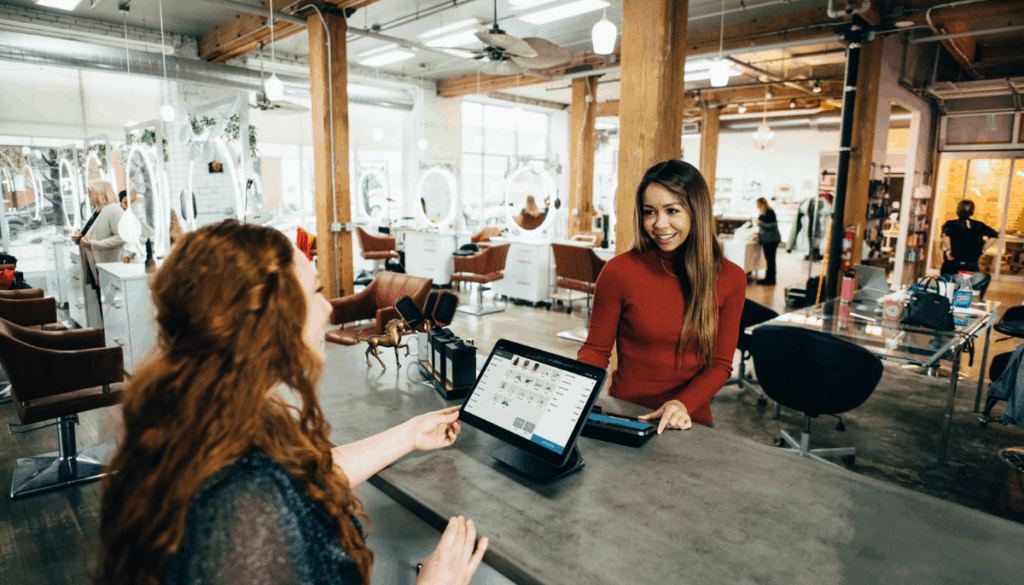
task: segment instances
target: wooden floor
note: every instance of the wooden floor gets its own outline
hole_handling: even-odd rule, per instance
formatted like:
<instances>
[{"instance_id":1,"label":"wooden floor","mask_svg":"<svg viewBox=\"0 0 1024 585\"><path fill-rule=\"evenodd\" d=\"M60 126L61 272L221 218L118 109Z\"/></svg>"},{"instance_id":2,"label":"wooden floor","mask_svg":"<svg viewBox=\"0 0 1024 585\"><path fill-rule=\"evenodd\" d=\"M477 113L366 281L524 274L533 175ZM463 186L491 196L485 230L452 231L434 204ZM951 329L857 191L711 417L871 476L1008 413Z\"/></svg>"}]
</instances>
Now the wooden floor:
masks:
<instances>
[{"instance_id":1,"label":"wooden floor","mask_svg":"<svg viewBox=\"0 0 1024 585\"><path fill-rule=\"evenodd\" d=\"M1015 509L1021 499L1019 478L1016 487L995 458L998 447L1024 443L1024 431L1009 426L980 430L969 414L974 394L970 379L978 375L980 352L973 368L965 366L965 386L971 390L960 394L949 466L933 466L933 438L939 433L936 419L912 415L916 410L944 403L944 393L936 397L922 391L910 399L921 401L908 411L902 409L900 396L878 390L861 414L852 413L848 431L839 435L822 424L819 439L858 445L857 471L1018 521L1024 521L1024 510ZM99 483L94 483L12 501L7 497L15 459L56 450L56 429L52 427L21 435L9 435L6 424L18 421L13 405L0 405L0 527L0 584L87 584L90 580L87 568L95 562L96 536L99 525ZM582 315L510 305L508 312L477 318L460 314L454 325L465 338L476 338L478 346L488 350L499 337L507 337L565 355L574 355L580 344L556 338L554 333L583 325ZM778 421L752 407L750 400L730 398L727 390L714 407L717 428L766 442L782 427L797 431L798 422L791 412ZM807 269L798 256L779 253L779 286L765 288L750 281L747 297L784 311L784 286L804 281ZM80 447L116 440L120 426L119 408L115 407L82 414L76 437ZM1023 302L1021 283L993 283L989 293L991 299L1004 301L1004 307ZM905 376L895 383L922 387L941 384L939 380ZM345 381L324 380L324 391L343 391ZM993 344L992 354L1013 349L1014 340Z\"/></svg>"}]
</instances>

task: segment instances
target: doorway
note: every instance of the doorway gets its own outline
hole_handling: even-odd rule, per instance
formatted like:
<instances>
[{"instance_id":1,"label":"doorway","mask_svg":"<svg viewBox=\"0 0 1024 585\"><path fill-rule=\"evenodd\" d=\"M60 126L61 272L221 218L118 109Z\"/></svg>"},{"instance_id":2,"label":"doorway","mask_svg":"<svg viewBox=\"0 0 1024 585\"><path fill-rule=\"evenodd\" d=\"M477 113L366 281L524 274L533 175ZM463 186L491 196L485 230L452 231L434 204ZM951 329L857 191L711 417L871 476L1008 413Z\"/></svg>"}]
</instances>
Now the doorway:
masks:
<instances>
[{"instance_id":1,"label":"doorway","mask_svg":"<svg viewBox=\"0 0 1024 585\"><path fill-rule=\"evenodd\" d=\"M939 163L937 182L935 213L929 256L929 268L937 272L942 263L941 228L946 221L956 219L956 206L961 200L970 199L975 203L975 212L972 218L989 226L999 232L998 242L986 249L979 262L981 270L1000 280L1024 281L1024 153L963 152L959 153L943 153Z\"/></svg>"}]
</instances>

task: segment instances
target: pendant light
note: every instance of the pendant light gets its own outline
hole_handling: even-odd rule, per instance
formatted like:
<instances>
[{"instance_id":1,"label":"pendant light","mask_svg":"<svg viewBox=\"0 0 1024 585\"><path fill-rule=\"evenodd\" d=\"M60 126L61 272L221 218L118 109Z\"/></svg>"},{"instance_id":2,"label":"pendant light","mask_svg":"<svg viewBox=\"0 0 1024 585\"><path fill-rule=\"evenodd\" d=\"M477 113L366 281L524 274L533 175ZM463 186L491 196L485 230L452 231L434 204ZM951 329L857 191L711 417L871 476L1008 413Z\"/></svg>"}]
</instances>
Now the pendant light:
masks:
<instances>
[{"instance_id":1,"label":"pendant light","mask_svg":"<svg viewBox=\"0 0 1024 585\"><path fill-rule=\"evenodd\" d=\"M614 23L607 19L607 9L605 8L603 16L599 22L595 24L592 30L592 40L594 53L600 55L608 55L614 52L617 35L617 29Z\"/></svg>"},{"instance_id":2,"label":"pendant light","mask_svg":"<svg viewBox=\"0 0 1024 585\"><path fill-rule=\"evenodd\" d=\"M265 91L267 99L271 101L277 101L282 99L284 94L284 87L283 83L276 75L276 54L274 44L274 25L273 0L270 0L269 5L270 14L269 18L271 38L270 38L272 53L272 74L265 84Z\"/></svg>"},{"instance_id":3,"label":"pendant light","mask_svg":"<svg viewBox=\"0 0 1024 585\"><path fill-rule=\"evenodd\" d=\"M161 37L161 54L163 65L163 74L165 87L168 89L168 96L170 92L167 81L166 58L162 6L162 0L159 0L158 6L159 10ZM175 108L166 102L160 107L160 114L163 121L168 122L173 122L175 117Z\"/></svg>"},{"instance_id":4,"label":"pendant light","mask_svg":"<svg viewBox=\"0 0 1024 585\"><path fill-rule=\"evenodd\" d=\"M774 135L774 133L766 123L766 115L767 105L770 94L766 94L766 98L764 102L762 123L755 132L753 136L753 140L754 146L760 150L765 150L771 147Z\"/></svg>"},{"instance_id":5,"label":"pendant light","mask_svg":"<svg viewBox=\"0 0 1024 585\"><path fill-rule=\"evenodd\" d=\"M124 34L126 54L127 76L128 74L129 91L133 100L134 100L134 87L131 79L130 54L128 40L128 33L126 16L128 12L128 6L120 9L123 17L124 27ZM137 123L134 118L129 113L129 118L126 124L126 128L134 127Z\"/></svg>"},{"instance_id":6,"label":"pendant light","mask_svg":"<svg viewBox=\"0 0 1024 585\"><path fill-rule=\"evenodd\" d=\"M728 81L732 71L731 65L723 59L724 37L724 24L725 0L722 0L720 19L720 46L718 58L711 63L710 68L709 77L712 87L724 87L728 85Z\"/></svg>"}]
</instances>

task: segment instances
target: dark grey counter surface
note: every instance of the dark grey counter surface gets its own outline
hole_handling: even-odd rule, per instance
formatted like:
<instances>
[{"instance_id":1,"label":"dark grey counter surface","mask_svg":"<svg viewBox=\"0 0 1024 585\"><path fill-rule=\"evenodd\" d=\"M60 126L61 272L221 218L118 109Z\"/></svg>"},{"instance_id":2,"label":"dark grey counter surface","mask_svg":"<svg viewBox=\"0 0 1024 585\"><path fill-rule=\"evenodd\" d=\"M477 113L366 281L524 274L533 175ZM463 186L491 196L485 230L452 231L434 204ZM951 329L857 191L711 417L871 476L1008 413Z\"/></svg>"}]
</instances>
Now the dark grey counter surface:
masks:
<instances>
[{"instance_id":1,"label":"dark grey counter surface","mask_svg":"<svg viewBox=\"0 0 1024 585\"><path fill-rule=\"evenodd\" d=\"M578 443L586 464L583 470L550 485L537 484L498 464L489 454L504 443L465 424L457 442L449 449L406 456L369 482L441 531L450 516L462 515L475 521L480 534L491 540L485 561L519 584L584 584L857 583L1021 583L1020 559L1024 541L1022 525L778 450L729 433L698 426L688 431L671 431L636 449L581 438ZM421 383L412 357L402 359L405 366L397 370L389 351L385 373L376 362L368 370L363 356L364 347L328 347L321 399L336 445L361 439L422 413L452 405ZM614 412L640 414L646 410L608 397L598 402Z\"/></svg>"}]
</instances>

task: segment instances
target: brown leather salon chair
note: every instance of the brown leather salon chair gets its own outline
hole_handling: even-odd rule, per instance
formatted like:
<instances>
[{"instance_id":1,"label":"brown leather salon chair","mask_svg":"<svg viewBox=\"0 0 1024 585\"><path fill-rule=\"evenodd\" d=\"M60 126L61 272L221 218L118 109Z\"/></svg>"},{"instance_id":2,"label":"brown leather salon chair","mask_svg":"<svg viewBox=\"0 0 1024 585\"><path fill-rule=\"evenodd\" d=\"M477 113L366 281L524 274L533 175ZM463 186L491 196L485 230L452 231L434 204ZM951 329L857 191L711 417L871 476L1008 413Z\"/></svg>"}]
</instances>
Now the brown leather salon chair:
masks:
<instances>
[{"instance_id":1,"label":"brown leather salon chair","mask_svg":"<svg viewBox=\"0 0 1024 585\"><path fill-rule=\"evenodd\" d=\"M500 237L502 234L501 229L496 227L485 227L479 232L470 238L471 243L477 244L489 242L492 238Z\"/></svg>"},{"instance_id":2,"label":"brown leather salon chair","mask_svg":"<svg viewBox=\"0 0 1024 585\"><path fill-rule=\"evenodd\" d=\"M58 451L16 460L13 472L11 499L94 480L106 475L105 464L115 447L112 442L79 450L74 436L79 413L120 403L125 385L123 354L120 347L105 348L103 329L97 328L58 332L40 331L25 328L0 318L0 361L11 379L12 397L21 425L9 424L12 434L18 434L56 425L58 429ZM32 424L45 421L55 421L44 425L27 428Z\"/></svg>"},{"instance_id":3,"label":"brown leather salon chair","mask_svg":"<svg viewBox=\"0 0 1024 585\"><path fill-rule=\"evenodd\" d=\"M478 316L502 312L505 308L495 305L487 306L483 305L482 285L504 279L504 271L510 244L506 243L489 247L481 250L471 256L454 256L454 272L451 278L453 282L477 283L475 304L458 306L457 311Z\"/></svg>"},{"instance_id":4,"label":"brown leather salon chair","mask_svg":"<svg viewBox=\"0 0 1024 585\"><path fill-rule=\"evenodd\" d=\"M19 326L50 331L63 331L67 328L58 322L57 313L57 303L55 298L44 298L44 292L41 288L4 291L0 291L0 317ZM11 390L9 381L6 377L0 381L0 404L5 404L11 402Z\"/></svg>"},{"instance_id":5,"label":"brown leather salon chair","mask_svg":"<svg viewBox=\"0 0 1024 585\"><path fill-rule=\"evenodd\" d=\"M375 273L381 272L388 259L398 259L400 256L396 249L396 239L391 237L381 236L375 236L368 233L360 227L356 227L361 249L361 256L365 259L373 260L378 264Z\"/></svg>"},{"instance_id":6,"label":"brown leather salon chair","mask_svg":"<svg viewBox=\"0 0 1024 585\"><path fill-rule=\"evenodd\" d=\"M560 332L556 335L560 338L581 342L585 341L589 326L591 297L594 291L597 279L606 262L596 255L592 248L588 247L564 244L552 244L552 248L556 266L556 287L570 290L568 314L572 313L572 290L586 293L587 308L586 313L586 326L579 328Z\"/></svg>"},{"instance_id":7,"label":"brown leather salon chair","mask_svg":"<svg viewBox=\"0 0 1024 585\"><path fill-rule=\"evenodd\" d=\"M328 331L325 336L326 340L344 345L357 345L356 334L361 331L364 342L369 335L383 334L383 327L392 319L402 318L392 305L403 296L410 296L418 306L423 306L432 285L432 280L391 272L381 272L366 288L356 294L330 301L333 307L331 324L342 325L342 328ZM373 320L372 324L346 324L368 319Z\"/></svg>"}]
</instances>

